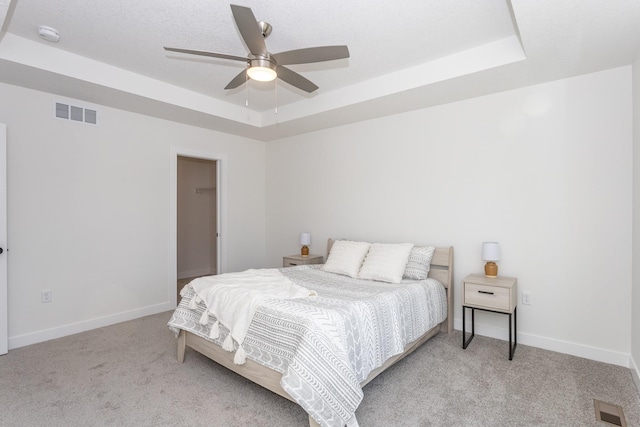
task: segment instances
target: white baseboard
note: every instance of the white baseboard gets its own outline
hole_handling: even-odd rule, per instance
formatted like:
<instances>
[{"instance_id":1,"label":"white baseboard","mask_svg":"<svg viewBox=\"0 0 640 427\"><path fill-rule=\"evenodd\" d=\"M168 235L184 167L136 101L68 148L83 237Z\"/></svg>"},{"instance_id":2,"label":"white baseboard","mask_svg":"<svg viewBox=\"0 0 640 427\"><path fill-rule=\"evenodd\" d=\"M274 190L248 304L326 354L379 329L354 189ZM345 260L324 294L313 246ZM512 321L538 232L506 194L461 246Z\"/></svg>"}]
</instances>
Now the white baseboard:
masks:
<instances>
[{"instance_id":1,"label":"white baseboard","mask_svg":"<svg viewBox=\"0 0 640 427\"><path fill-rule=\"evenodd\" d=\"M634 359L633 356L630 356L630 368L633 380L636 387L636 389L640 394L640 372L637 365L636 364Z\"/></svg>"},{"instance_id":2,"label":"white baseboard","mask_svg":"<svg viewBox=\"0 0 640 427\"><path fill-rule=\"evenodd\" d=\"M217 274L212 269L208 268L204 269L201 269L188 271L180 272L177 273L177 277L178 279L182 279L203 276Z\"/></svg>"},{"instance_id":3,"label":"white baseboard","mask_svg":"<svg viewBox=\"0 0 640 427\"><path fill-rule=\"evenodd\" d=\"M630 354L600 348L536 335L518 332L517 337L518 344L521 344L584 358L629 368L631 359ZM497 339L508 341L508 329L481 324L476 321L475 328L475 334ZM462 319L454 319L454 329L462 331ZM467 321L466 332L470 334L471 328L471 322Z\"/></svg>"},{"instance_id":4,"label":"white baseboard","mask_svg":"<svg viewBox=\"0 0 640 427\"><path fill-rule=\"evenodd\" d=\"M163 312L175 309L175 305L168 302L160 304L102 317L66 325L22 335L9 337L9 350L74 334L131 320L138 318Z\"/></svg>"}]
</instances>

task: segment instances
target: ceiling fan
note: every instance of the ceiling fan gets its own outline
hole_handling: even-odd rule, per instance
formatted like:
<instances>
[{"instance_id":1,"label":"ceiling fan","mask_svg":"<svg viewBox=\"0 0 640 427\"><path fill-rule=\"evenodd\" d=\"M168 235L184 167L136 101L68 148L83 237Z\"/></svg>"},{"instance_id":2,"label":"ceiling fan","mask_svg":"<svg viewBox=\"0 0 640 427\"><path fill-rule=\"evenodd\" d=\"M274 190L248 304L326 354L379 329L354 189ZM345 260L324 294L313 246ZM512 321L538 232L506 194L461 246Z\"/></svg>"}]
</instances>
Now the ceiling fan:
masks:
<instances>
[{"instance_id":1,"label":"ceiling fan","mask_svg":"<svg viewBox=\"0 0 640 427\"><path fill-rule=\"evenodd\" d=\"M258 22L250 8L231 4L231 9L237 26L244 41L250 52L247 57L243 57L218 53L167 47L163 48L168 51L240 61L247 63L247 68L231 80L225 89L234 89L246 82L247 78L259 81L271 81L278 78L300 89L310 93L318 89L318 86L301 75L283 66L287 65L313 63L348 58L349 54L347 46L326 46L298 49L272 54L267 51L264 39L270 34L272 29L271 25L265 22Z\"/></svg>"}]
</instances>

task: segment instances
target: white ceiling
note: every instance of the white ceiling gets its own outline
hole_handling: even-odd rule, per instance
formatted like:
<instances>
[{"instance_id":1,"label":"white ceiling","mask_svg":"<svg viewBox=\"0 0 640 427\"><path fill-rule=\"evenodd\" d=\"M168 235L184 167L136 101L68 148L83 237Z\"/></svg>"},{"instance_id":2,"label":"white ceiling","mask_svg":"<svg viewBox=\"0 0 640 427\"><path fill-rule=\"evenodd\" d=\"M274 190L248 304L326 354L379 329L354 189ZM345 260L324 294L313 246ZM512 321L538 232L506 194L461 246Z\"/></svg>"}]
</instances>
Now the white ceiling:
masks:
<instances>
[{"instance_id":1,"label":"white ceiling","mask_svg":"<svg viewBox=\"0 0 640 427\"><path fill-rule=\"evenodd\" d=\"M72 0L0 0L0 21L4 18L0 43L0 81L46 91L92 103L106 105L263 140L268 140L514 88L630 64L640 51L640 0L406 0L402 2L352 0L299 1L236 0L237 4L250 7L258 20L268 21L274 29L266 41L270 53L315 46L347 44L351 58L323 63L289 66L321 87L311 95L281 82L259 83L253 81L231 91L222 88L243 69L243 62L165 52L162 47L168 46L245 56L247 52L236 27L228 3L209 0L122 0L100 1ZM62 39L56 44L38 38L37 26L42 24L57 28Z\"/></svg>"}]
</instances>

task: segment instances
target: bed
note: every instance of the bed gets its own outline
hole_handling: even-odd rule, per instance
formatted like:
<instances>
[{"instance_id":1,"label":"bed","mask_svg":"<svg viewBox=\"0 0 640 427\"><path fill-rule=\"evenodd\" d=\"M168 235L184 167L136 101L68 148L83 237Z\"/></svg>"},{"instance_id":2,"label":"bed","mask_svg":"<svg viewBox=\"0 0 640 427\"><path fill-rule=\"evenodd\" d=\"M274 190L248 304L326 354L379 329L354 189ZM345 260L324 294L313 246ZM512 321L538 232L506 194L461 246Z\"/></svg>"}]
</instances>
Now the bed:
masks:
<instances>
[{"instance_id":1,"label":"bed","mask_svg":"<svg viewBox=\"0 0 640 427\"><path fill-rule=\"evenodd\" d=\"M206 301L199 300L196 285L184 287L183 296L167 325L177 336L179 361L184 362L186 346L269 390L302 406L309 415L309 426L357 426L355 411L363 397L362 388L371 380L441 331L447 333L453 331L453 248L433 248L427 278L423 280L405 279L399 284L355 278L324 270L336 257L337 249L331 252L334 242L331 238L328 243L328 257L326 265L308 265L278 269L279 274L296 284L313 290L318 296L292 299L270 299L257 308L243 342L231 348L223 340L232 334L213 317L208 315ZM237 364L241 346L243 353L242 362Z\"/></svg>"}]
</instances>

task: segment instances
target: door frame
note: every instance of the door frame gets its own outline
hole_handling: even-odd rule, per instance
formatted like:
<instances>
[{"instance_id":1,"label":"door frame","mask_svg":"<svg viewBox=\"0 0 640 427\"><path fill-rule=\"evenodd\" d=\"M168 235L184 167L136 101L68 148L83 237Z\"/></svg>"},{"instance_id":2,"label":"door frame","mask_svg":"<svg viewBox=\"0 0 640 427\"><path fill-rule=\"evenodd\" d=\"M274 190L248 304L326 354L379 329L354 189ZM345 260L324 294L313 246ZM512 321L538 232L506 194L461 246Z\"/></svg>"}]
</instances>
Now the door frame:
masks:
<instances>
[{"instance_id":1,"label":"door frame","mask_svg":"<svg viewBox=\"0 0 640 427\"><path fill-rule=\"evenodd\" d=\"M172 145L170 152L170 184L169 245L169 272L168 289L169 303L177 305L176 285L177 277L177 181L177 168L178 156L208 160L216 162L216 185L217 189L215 193L216 201L216 227L218 235L216 242L216 248L217 260L216 264L217 274L227 271L227 257L225 248L227 247L227 159L226 155L220 153L191 149Z\"/></svg>"},{"instance_id":2,"label":"door frame","mask_svg":"<svg viewBox=\"0 0 640 427\"><path fill-rule=\"evenodd\" d=\"M3 188L0 191L0 248L4 249L0 257L0 355L8 353L8 272L7 223L7 154L6 131L6 124L0 123L0 184Z\"/></svg>"}]
</instances>

